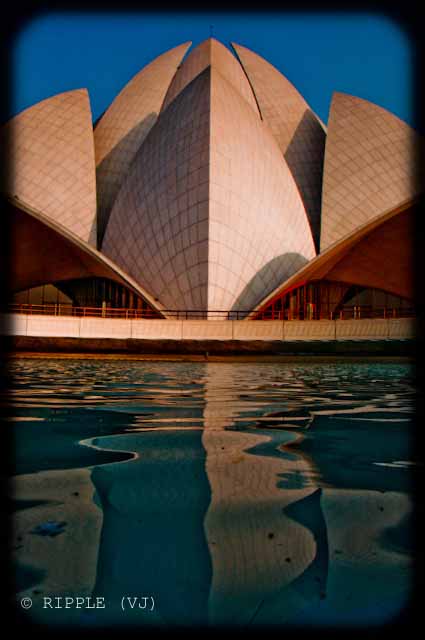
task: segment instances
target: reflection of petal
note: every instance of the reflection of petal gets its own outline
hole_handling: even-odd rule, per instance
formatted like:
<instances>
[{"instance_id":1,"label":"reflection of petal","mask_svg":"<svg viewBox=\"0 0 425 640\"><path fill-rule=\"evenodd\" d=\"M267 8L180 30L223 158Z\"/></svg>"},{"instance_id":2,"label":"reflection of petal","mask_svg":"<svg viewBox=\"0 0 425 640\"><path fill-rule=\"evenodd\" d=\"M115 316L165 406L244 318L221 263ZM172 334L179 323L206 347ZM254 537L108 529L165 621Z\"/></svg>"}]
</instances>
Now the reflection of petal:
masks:
<instances>
[{"instance_id":1,"label":"reflection of petal","mask_svg":"<svg viewBox=\"0 0 425 640\"><path fill-rule=\"evenodd\" d=\"M316 543L316 553L313 561L302 574L282 590L263 602L256 612L254 617L251 621L252 624L279 624L295 616L307 605L326 597L326 584L327 580L329 556L326 523L323 516L320 501L322 490L318 489L304 498L292 503L285 509L285 513L295 521L307 528L311 532Z\"/></svg>"},{"instance_id":2,"label":"reflection of petal","mask_svg":"<svg viewBox=\"0 0 425 640\"><path fill-rule=\"evenodd\" d=\"M44 594L89 596L95 582L99 542L102 523L102 513L93 500L94 493L89 471L84 469L68 469L64 471L50 471L13 477L13 494L24 497L27 505L16 513L15 531L23 537L22 547L18 552L18 559L28 568L31 564L31 572L22 574L18 571L18 588L22 589L21 595L34 584L39 583ZM66 521L66 529L58 528L63 535L25 535L41 524L57 520ZM32 613L37 617L43 613L41 606L34 606Z\"/></svg>"},{"instance_id":3,"label":"reflection of petal","mask_svg":"<svg viewBox=\"0 0 425 640\"><path fill-rule=\"evenodd\" d=\"M284 492L276 487L276 476L286 468L286 461L258 455L254 456L244 453L247 448L266 440L267 436L217 430L204 432L203 443L207 453L206 467L212 493L211 503L205 521L205 528L212 559L213 573L209 604L210 621L214 624L227 623L245 624L251 619L260 602L291 582L312 562L315 552L315 541L310 531L287 516L282 510L294 499L305 496L312 489Z\"/></svg>"},{"instance_id":4,"label":"reflection of petal","mask_svg":"<svg viewBox=\"0 0 425 640\"><path fill-rule=\"evenodd\" d=\"M204 415L205 429L201 439L207 455L206 470L211 489L211 501L204 524L211 556L213 573L209 602L209 619L211 624L247 624L255 615L261 603L299 576L315 557L315 541L309 529L285 514L284 509L296 499L308 495L312 489L282 491L279 487L279 476L286 471L311 474L311 468L297 455L278 449L279 445L293 439L295 434L283 431L254 430L249 432L230 429L242 415L239 392L240 387L234 376L239 373L234 365L207 363L205 371L205 402ZM258 403L251 398L245 409L251 416Z\"/></svg>"}]
</instances>

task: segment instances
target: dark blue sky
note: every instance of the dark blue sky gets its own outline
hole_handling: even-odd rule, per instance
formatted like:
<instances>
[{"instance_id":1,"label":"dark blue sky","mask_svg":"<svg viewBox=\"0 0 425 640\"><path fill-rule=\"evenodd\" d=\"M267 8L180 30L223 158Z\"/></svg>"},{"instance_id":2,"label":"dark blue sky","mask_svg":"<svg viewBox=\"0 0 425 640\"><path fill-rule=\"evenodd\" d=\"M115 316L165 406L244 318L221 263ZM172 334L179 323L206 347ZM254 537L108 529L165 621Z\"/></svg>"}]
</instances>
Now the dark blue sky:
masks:
<instances>
[{"instance_id":1,"label":"dark blue sky","mask_svg":"<svg viewBox=\"0 0 425 640\"><path fill-rule=\"evenodd\" d=\"M13 95L12 116L43 99L64 91L84 87L89 91L94 121L98 117L132 76L159 54L187 40L192 40L194 46L209 36L211 23L216 38L228 46L231 40L246 46L265 58L275 66L292 82L323 121L327 122L332 92L336 90L353 94L379 104L407 122L413 125L413 46L402 27L383 14L363 13L244 13L111 13L51 13L41 15L24 26L17 35L12 52Z\"/></svg>"}]
</instances>

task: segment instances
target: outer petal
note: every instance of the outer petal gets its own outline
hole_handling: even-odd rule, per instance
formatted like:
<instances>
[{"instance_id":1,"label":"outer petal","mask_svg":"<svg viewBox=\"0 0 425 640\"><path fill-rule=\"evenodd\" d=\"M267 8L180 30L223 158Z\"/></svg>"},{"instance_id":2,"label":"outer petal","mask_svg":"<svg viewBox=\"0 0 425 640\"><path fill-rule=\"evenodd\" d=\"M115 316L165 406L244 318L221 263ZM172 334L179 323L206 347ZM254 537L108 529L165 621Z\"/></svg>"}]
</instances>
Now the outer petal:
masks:
<instances>
[{"instance_id":1,"label":"outer petal","mask_svg":"<svg viewBox=\"0 0 425 640\"><path fill-rule=\"evenodd\" d=\"M185 53L190 45L189 41L162 54L141 70L122 90L96 124L94 133L97 171L98 215L98 229L99 245L102 240L112 206L119 189L127 173L133 158L146 136L156 121L168 87Z\"/></svg>"},{"instance_id":2,"label":"outer petal","mask_svg":"<svg viewBox=\"0 0 425 640\"><path fill-rule=\"evenodd\" d=\"M94 151L91 113L88 95L86 89L80 89L63 93L43 101L27 109L5 124L1 132L2 142L6 145L9 171L7 188L8 192L34 208L41 209L48 217L64 226L84 240L96 244L96 196Z\"/></svg>"},{"instance_id":3,"label":"outer petal","mask_svg":"<svg viewBox=\"0 0 425 640\"><path fill-rule=\"evenodd\" d=\"M290 82L274 67L264 59L243 46L232 43L254 91L260 110L262 118L270 128L289 167L299 190L307 213L317 249L319 249L321 193L324 151L326 135L324 126L310 108L304 99Z\"/></svg>"},{"instance_id":4,"label":"outer petal","mask_svg":"<svg viewBox=\"0 0 425 640\"><path fill-rule=\"evenodd\" d=\"M408 299L414 299L414 266L412 255L414 240L415 218L418 212L415 202L410 201L392 209L364 224L327 249L283 283L263 300L255 309L255 314L268 306L274 299L304 283L322 280L327 280L359 285L368 288L380 289Z\"/></svg>"},{"instance_id":5,"label":"outer petal","mask_svg":"<svg viewBox=\"0 0 425 640\"><path fill-rule=\"evenodd\" d=\"M368 287L384 290L409 299L414 299L414 269L413 254L415 219L414 208L409 208L388 220L384 220L376 229L364 235L351 251L346 251L343 243L341 243L341 253L344 257L328 271L327 278L331 280L357 284Z\"/></svg>"},{"instance_id":6,"label":"outer petal","mask_svg":"<svg viewBox=\"0 0 425 640\"><path fill-rule=\"evenodd\" d=\"M394 208L415 195L418 190L415 173L417 169L415 161L414 145L419 142L419 136L405 123L384 109L363 99L340 93L335 93L331 105L326 146L324 170L321 234L320 249L322 251L356 228L379 215L387 209Z\"/></svg>"},{"instance_id":7,"label":"outer petal","mask_svg":"<svg viewBox=\"0 0 425 640\"><path fill-rule=\"evenodd\" d=\"M213 38L209 38L196 47L187 57L176 74L167 92L162 109L164 111L175 98L195 77L209 66L213 67L224 76L250 105L255 112L259 114L258 107L253 92L243 71L235 58L225 46Z\"/></svg>"},{"instance_id":8,"label":"outer petal","mask_svg":"<svg viewBox=\"0 0 425 640\"><path fill-rule=\"evenodd\" d=\"M10 266L8 285L12 292L20 291L47 283L97 276L107 278L125 286L143 298L155 309L160 312L160 308L148 292L143 289L115 264L91 246L57 223L51 220L42 213L15 200L3 202L4 213L11 219L11 253L13 260Z\"/></svg>"}]
</instances>

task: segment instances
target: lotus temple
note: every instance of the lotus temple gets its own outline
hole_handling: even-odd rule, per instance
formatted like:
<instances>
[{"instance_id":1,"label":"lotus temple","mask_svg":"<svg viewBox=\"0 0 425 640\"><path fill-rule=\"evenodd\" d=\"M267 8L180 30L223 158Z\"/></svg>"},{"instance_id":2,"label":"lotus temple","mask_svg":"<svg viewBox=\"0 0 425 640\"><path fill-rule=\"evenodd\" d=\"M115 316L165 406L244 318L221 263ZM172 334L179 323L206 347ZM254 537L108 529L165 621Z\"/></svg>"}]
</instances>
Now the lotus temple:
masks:
<instances>
[{"instance_id":1,"label":"lotus temple","mask_svg":"<svg viewBox=\"0 0 425 640\"><path fill-rule=\"evenodd\" d=\"M18 114L2 127L0 136L7 151L8 174L2 188L3 207L12 229L12 261L9 283L12 295L6 311L14 321L13 334L74 337L257 338L274 339L327 339L331 336L410 337L415 310L412 248L415 216L420 193L415 154L420 136L407 124L378 105L352 95L334 92L326 127L289 80L261 56L233 42L230 49L211 37L193 49L188 41L160 55L133 77L93 125L88 90L79 88L50 97Z\"/></svg>"}]
</instances>

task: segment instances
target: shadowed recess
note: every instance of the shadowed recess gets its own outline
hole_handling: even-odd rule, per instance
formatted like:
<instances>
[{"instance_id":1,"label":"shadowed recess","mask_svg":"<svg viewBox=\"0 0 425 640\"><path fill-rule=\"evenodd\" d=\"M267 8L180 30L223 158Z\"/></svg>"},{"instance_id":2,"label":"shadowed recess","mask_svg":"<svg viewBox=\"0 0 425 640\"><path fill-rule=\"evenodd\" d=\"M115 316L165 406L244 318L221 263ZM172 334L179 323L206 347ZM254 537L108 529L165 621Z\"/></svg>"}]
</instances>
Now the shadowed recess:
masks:
<instances>
[{"instance_id":1,"label":"shadowed recess","mask_svg":"<svg viewBox=\"0 0 425 640\"><path fill-rule=\"evenodd\" d=\"M302 254L288 252L272 259L263 266L246 285L232 306L232 310L245 310L248 312L255 304L258 299L258 296L271 289L270 284L266 284L280 279L285 281L290 274L295 272L307 264L308 260Z\"/></svg>"},{"instance_id":2,"label":"shadowed recess","mask_svg":"<svg viewBox=\"0 0 425 640\"><path fill-rule=\"evenodd\" d=\"M325 131L317 125L317 117L310 109L306 109L286 149L284 156L293 176L298 188L306 210L314 241L316 252L319 253L320 243L320 235L321 209L320 205L322 190L323 165L326 137ZM300 164L300 155L308 155L308 160L306 159ZM306 174L310 177L306 181Z\"/></svg>"}]
</instances>

